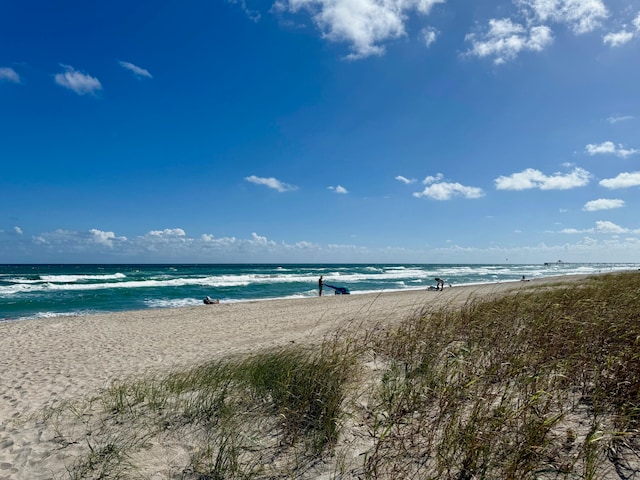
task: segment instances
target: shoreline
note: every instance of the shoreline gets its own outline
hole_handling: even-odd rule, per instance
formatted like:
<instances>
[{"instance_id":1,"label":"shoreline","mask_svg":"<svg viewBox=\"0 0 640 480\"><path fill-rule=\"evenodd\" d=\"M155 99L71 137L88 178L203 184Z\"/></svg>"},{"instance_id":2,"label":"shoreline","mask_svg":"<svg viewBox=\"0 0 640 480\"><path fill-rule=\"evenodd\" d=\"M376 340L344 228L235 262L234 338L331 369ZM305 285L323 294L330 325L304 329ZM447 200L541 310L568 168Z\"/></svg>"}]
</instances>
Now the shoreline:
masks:
<instances>
[{"instance_id":1,"label":"shoreline","mask_svg":"<svg viewBox=\"0 0 640 480\"><path fill-rule=\"evenodd\" d=\"M570 275L520 281L449 287L441 291L413 290L291 299L262 300L171 308L150 309L112 313L0 322L0 387L0 479L36 478L28 465L45 461L49 452L44 451L37 432L21 429L20 422L45 408L94 393L115 381L154 372L185 368L228 355L243 354L291 344L312 344L321 342L326 336L341 331L351 334L364 331L379 324L393 325L427 309L457 308L471 301L536 288L584 280L589 275Z\"/></svg>"},{"instance_id":2,"label":"shoreline","mask_svg":"<svg viewBox=\"0 0 640 480\"><path fill-rule=\"evenodd\" d=\"M192 308L201 305L203 301L199 300L197 302L181 305L159 306L153 306L137 309L81 311L77 312L58 312L44 311L25 316L0 318L0 325L6 322L13 322L51 320L67 318L86 317L101 315L123 314L128 312L157 311L172 309ZM243 304L255 302L286 301L310 300L316 296L300 295L296 294L290 296L259 298L220 299L221 303L228 304ZM410 287L390 289L351 291L351 296L405 293L425 290L424 286ZM525 281L549 281L560 278L581 277L611 273L623 272L628 270L613 270L574 274L557 274L539 277L530 277ZM520 279L459 283L452 286L456 288L477 287L500 284L521 283ZM332 291L327 291L324 296L333 296Z\"/></svg>"}]
</instances>

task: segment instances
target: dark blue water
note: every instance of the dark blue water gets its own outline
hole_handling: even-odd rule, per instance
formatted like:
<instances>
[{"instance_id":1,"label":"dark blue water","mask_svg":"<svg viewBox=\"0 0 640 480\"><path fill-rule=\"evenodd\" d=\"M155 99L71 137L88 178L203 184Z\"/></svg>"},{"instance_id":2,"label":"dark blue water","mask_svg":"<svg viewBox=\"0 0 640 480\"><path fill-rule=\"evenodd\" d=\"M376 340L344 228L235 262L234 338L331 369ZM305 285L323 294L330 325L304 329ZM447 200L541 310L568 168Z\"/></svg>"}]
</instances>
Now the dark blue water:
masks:
<instances>
[{"instance_id":1,"label":"dark blue water","mask_svg":"<svg viewBox=\"0 0 640 480\"><path fill-rule=\"evenodd\" d=\"M520 280L523 275L531 279L558 275L581 274L636 269L638 264L579 264L555 263L548 265L538 264L522 265L500 264L495 265L451 264L364 264L217 265L0 265L0 319L16 319L183 306L201 304L204 297L208 295L223 302L233 302L277 298L300 298L318 295L318 277L323 274L326 284L348 287L352 294L425 288L435 284L434 277L440 277L453 285L477 284ZM332 289L325 289L325 294L332 294Z\"/></svg>"}]
</instances>

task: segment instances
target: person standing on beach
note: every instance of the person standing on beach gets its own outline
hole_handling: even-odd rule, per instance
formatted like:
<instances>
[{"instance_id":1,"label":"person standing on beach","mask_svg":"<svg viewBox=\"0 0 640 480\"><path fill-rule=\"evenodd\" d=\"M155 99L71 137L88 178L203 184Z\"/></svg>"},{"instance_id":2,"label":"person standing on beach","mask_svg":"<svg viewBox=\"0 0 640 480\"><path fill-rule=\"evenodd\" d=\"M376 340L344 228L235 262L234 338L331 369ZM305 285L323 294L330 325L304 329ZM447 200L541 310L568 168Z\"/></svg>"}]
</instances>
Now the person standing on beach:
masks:
<instances>
[{"instance_id":1,"label":"person standing on beach","mask_svg":"<svg viewBox=\"0 0 640 480\"><path fill-rule=\"evenodd\" d=\"M445 282L441 278L437 277L435 278L436 284L436 290L443 290Z\"/></svg>"},{"instance_id":2,"label":"person standing on beach","mask_svg":"<svg viewBox=\"0 0 640 480\"><path fill-rule=\"evenodd\" d=\"M321 275L318 281L319 295L320 296L322 296L322 292L324 283L323 280L323 276Z\"/></svg>"}]
</instances>

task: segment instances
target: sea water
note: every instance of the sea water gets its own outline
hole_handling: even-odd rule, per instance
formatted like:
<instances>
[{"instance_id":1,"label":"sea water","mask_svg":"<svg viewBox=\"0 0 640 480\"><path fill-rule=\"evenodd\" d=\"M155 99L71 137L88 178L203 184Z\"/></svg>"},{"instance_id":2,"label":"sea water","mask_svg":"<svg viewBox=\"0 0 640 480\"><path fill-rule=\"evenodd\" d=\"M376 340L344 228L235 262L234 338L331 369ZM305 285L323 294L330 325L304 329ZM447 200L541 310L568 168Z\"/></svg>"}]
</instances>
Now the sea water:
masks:
<instances>
[{"instance_id":1,"label":"sea water","mask_svg":"<svg viewBox=\"0 0 640 480\"><path fill-rule=\"evenodd\" d=\"M352 294L429 288L438 276L454 286L514 281L562 275L596 273L638 269L638 264L582 264L557 262L548 264L495 264L491 265L461 264L274 264L166 265L41 265L0 265L0 320L8 320L185 306L201 304L204 297L209 296L222 302L237 302L281 298L304 298L318 295L318 279L321 274L326 284L348 288ZM334 291L326 286L322 294L332 295Z\"/></svg>"}]
</instances>

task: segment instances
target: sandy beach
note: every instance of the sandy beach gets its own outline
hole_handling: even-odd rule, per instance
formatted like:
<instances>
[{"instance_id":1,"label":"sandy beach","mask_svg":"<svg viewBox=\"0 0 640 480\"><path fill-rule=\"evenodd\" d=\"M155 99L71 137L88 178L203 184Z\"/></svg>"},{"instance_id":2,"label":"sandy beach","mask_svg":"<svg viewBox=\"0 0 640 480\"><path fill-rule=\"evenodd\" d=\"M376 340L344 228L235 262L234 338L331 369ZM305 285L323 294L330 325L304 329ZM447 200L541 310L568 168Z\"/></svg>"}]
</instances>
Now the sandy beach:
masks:
<instances>
[{"instance_id":1,"label":"sandy beach","mask_svg":"<svg viewBox=\"0 0 640 480\"><path fill-rule=\"evenodd\" d=\"M0 480L58 478L64 467L51 451L53 445L32 422L28 422L29 417L47 407L53 407L63 401L91 394L117 380L151 371L159 371L191 366L210 359L293 343L313 343L340 329L351 331L364 330L377 324L393 324L427 308L461 305L475 298L481 298L585 278L581 276L565 276L537 280L447 288L441 292L426 290L343 296L329 296L291 300L275 300L125 312L110 314L8 322L0 323Z\"/></svg>"}]
</instances>

